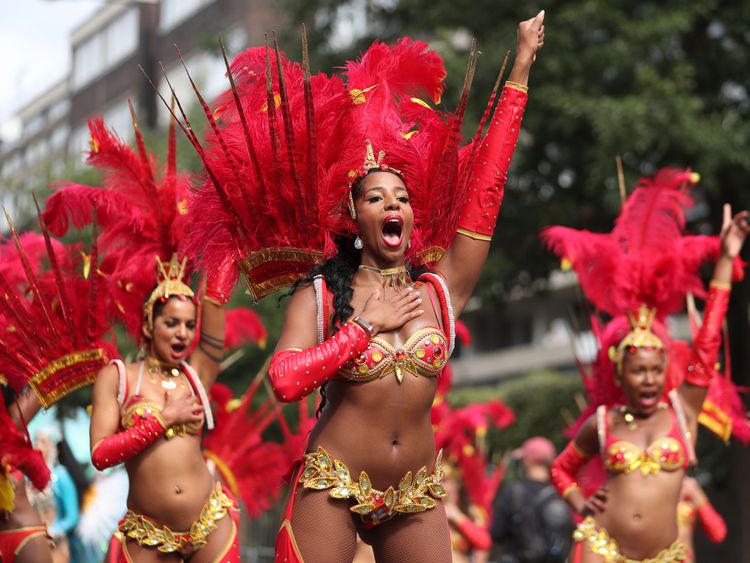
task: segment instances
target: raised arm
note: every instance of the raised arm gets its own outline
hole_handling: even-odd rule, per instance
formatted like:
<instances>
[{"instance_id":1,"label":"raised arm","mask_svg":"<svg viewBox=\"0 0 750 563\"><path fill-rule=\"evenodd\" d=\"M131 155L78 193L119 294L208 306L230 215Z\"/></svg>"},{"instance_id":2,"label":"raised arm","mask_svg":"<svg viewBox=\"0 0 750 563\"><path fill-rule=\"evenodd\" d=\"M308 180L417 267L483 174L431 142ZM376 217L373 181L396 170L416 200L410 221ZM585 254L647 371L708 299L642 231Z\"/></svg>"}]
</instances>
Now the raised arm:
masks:
<instances>
[{"instance_id":1,"label":"raised arm","mask_svg":"<svg viewBox=\"0 0 750 563\"><path fill-rule=\"evenodd\" d=\"M703 323L693 343L691 361L687 368L684 381L680 389L691 422L696 421L701 409L710 384L722 339L722 327L728 306L731 287L733 264L740 252L750 229L747 222L748 212L744 211L732 217L731 206L725 203L723 211L723 223L721 233L721 255L715 266L704 313Z\"/></svg>"},{"instance_id":2,"label":"raised arm","mask_svg":"<svg viewBox=\"0 0 750 563\"><path fill-rule=\"evenodd\" d=\"M503 196L505 181L520 130L521 121L527 98L529 73L537 52L544 44L544 11L535 17L519 24L517 51L512 71L502 91L499 102L476 158L477 166L476 174L472 181L469 198L465 203L459 220L457 234L451 246L435 268L447 281L451 295L455 314L460 314L474 289L489 252L490 244Z\"/></svg>"},{"instance_id":3,"label":"raised arm","mask_svg":"<svg viewBox=\"0 0 750 563\"><path fill-rule=\"evenodd\" d=\"M208 273L206 279L206 288L202 304L199 343L191 355L189 363L196 371L206 389L210 388L219 374L221 362L223 358L226 326L226 305L230 299L233 286L236 278L233 274L234 265L228 262L217 271Z\"/></svg>"}]
</instances>

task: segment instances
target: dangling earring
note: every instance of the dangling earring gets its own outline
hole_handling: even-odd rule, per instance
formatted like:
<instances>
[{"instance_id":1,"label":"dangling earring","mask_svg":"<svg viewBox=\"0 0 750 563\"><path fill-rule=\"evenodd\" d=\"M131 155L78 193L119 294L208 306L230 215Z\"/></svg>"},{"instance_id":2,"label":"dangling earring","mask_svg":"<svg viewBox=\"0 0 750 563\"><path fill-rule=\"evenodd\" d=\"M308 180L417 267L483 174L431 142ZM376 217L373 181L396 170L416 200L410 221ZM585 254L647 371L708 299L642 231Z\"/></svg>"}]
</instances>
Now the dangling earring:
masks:
<instances>
[{"instance_id":1,"label":"dangling earring","mask_svg":"<svg viewBox=\"0 0 750 563\"><path fill-rule=\"evenodd\" d=\"M411 248L411 241L410 238L407 242L407 248Z\"/></svg>"},{"instance_id":2,"label":"dangling earring","mask_svg":"<svg viewBox=\"0 0 750 563\"><path fill-rule=\"evenodd\" d=\"M362 240L360 236L358 235L357 235L354 241L354 248L358 250L362 250L364 245Z\"/></svg>"}]
</instances>

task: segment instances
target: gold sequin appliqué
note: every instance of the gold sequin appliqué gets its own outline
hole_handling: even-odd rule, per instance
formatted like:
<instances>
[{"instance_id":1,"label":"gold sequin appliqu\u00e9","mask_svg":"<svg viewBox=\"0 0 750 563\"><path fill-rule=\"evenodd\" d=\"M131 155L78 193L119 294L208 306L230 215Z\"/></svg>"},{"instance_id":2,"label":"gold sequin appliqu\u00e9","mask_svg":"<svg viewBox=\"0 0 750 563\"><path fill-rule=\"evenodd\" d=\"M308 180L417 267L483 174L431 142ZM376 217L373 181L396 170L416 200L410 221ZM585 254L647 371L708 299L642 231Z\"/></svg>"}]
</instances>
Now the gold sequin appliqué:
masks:
<instances>
[{"instance_id":1,"label":"gold sequin appliqu\u00e9","mask_svg":"<svg viewBox=\"0 0 750 563\"><path fill-rule=\"evenodd\" d=\"M358 503L349 509L361 516L365 516L383 507L391 514L423 512L436 506L436 500L446 496L446 491L440 482L443 475L441 465L442 449L436 458L434 472L429 474L425 466L421 467L415 475L410 471L403 477L396 488L391 486L385 491L380 491L373 488L368 474L364 471L360 473L358 482L352 478L349 468L342 462L332 458L325 449L319 446L317 452L305 454L305 464L299 481L305 488L319 490L330 490L329 494L332 498L341 499L354 498Z\"/></svg>"},{"instance_id":2,"label":"gold sequin appliqu\u00e9","mask_svg":"<svg viewBox=\"0 0 750 563\"><path fill-rule=\"evenodd\" d=\"M152 547L163 553L171 553L182 550L184 546L191 545L195 551L207 545L207 538L217 526L217 522L227 515L227 509L234 507L234 502L222 491L220 483L217 483L208 500L201 511L198 519L194 521L189 532L174 532L166 526L159 527L147 518L132 511L127 512L123 521L118 529L127 537L133 539L143 546Z\"/></svg>"},{"instance_id":3,"label":"gold sequin appliqu\u00e9","mask_svg":"<svg viewBox=\"0 0 750 563\"><path fill-rule=\"evenodd\" d=\"M608 532L604 529L598 529L593 519L589 516L584 519L573 533L573 540L580 542L586 541L593 553L602 556L606 563L683 563L686 559L686 554L684 546L679 540L660 552L656 557L639 560L632 559L622 555L619 545L615 539L611 538Z\"/></svg>"}]
</instances>

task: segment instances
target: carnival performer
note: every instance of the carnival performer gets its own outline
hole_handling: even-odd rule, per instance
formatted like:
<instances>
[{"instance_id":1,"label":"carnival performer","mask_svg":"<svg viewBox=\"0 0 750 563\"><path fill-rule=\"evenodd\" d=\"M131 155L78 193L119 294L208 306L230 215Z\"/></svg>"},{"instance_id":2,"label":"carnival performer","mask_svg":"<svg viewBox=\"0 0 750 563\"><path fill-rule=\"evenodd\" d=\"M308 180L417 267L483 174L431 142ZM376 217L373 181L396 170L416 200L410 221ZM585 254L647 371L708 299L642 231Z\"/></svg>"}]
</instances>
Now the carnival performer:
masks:
<instances>
[{"instance_id":1,"label":"carnival performer","mask_svg":"<svg viewBox=\"0 0 750 563\"><path fill-rule=\"evenodd\" d=\"M713 543L722 543L727 536L727 529L725 521L713 506L698 481L691 477L686 477L683 482L678 511L678 537L685 546L687 563L696 563L693 539L696 523L699 523L706 537Z\"/></svg>"},{"instance_id":2,"label":"carnival performer","mask_svg":"<svg viewBox=\"0 0 750 563\"><path fill-rule=\"evenodd\" d=\"M185 282L187 259L177 257L186 232L185 207L189 178L176 170L174 131L170 126L166 167L160 177L155 160L147 152L133 112L137 152L115 136L100 119L90 120L91 144L89 163L105 171L103 187L65 185L48 199L45 216L57 234L66 232L70 217L78 227L91 221L93 207L101 233L98 240L105 259L100 268L115 310L135 338L142 344L145 358L129 365L117 360L100 371L94 386L90 437L92 463L98 470L124 463L129 479L128 511L118 527L126 540L112 556L121 561L239 562L236 503L211 475L201 453L201 434L204 424L211 430L213 419L206 391L218 374L224 346L225 306L231 292L223 268L214 269L208 277L202 302Z\"/></svg>"},{"instance_id":3,"label":"carnival performer","mask_svg":"<svg viewBox=\"0 0 750 563\"><path fill-rule=\"evenodd\" d=\"M575 267L584 292L598 310L614 317L606 327L593 325L602 347L588 379L590 407L574 438L552 466L552 481L574 511L584 517L573 536L570 560L576 563L665 562L685 561L688 556L677 534L677 508L685 472L695 461L694 445L699 415L714 373L735 262L749 230L746 211L732 216L730 206L725 204L720 237L684 236L684 208L690 204L687 188L698 180L689 170L664 169L651 179L643 179L625 204L612 234L603 236L554 226L544 234L551 247ZM671 340L663 324L666 316L682 309L687 292L706 295L697 271L705 260L718 256L706 303L704 322L691 347ZM576 475L584 464L600 455L607 481L588 497L578 485Z\"/></svg>"},{"instance_id":4,"label":"carnival performer","mask_svg":"<svg viewBox=\"0 0 750 563\"><path fill-rule=\"evenodd\" d=\"M211 130L205 148L187 122L181 124L203 162L207 179L189 201L191 224L190 253L208 271L229 259L240 267L255 300L301 280L288 303L285 321L268 375L280 401L297 401L324 385L326 399L299 467L276 546L277 561L352 561L358 533L372 546L378 561L450 561L451 551L440 480L442 473L429 420L437 379L453 347L453 323L471 294L485 260L501 202L506 175L519 132L531 66L544 38L543 13L520 24L515 62L485 136L482 122L473 141L459 153L461 123L476 59L474 49L456 114L437 111L430 103L439 103L446 71L442 61L425 43L405 38L392 47L376 41L359 60L347 63L345 81L337 76L310 75L305 45L302 65L291 63L278 49L256 48L237 55L228 71L231 87L212 109L202 102ZM406 264L434 267L432 272L413 278Z\"/></svg>"},{"instance_id":5,"label":"carnival performer","mask_svg":"<svg viewBox=\"0 0 750 563\"><path fill-rule=\"evenodd\" d=\"M13 245L6 241L0 245L0 371L9 403L7 413L4 401L0 421L0 458L2 462L2 516L0 520L0 558L5 562L52 562L49 533L28 500L25 474L32 492L45 491L50 480L50 472L41 453L31 448L26 423L43 407L48 408L69 393L92 383L97 371L116 355L116 348L104 338L111 325L105 318L100 303L97 276L86 278L81 275L81 245L65 246L49 237L44 220L39 222L42 233L26 233L19 235L8 217ZM96 267L96 248L94 244L88 262Z\"/></svg>"}]
</instances>

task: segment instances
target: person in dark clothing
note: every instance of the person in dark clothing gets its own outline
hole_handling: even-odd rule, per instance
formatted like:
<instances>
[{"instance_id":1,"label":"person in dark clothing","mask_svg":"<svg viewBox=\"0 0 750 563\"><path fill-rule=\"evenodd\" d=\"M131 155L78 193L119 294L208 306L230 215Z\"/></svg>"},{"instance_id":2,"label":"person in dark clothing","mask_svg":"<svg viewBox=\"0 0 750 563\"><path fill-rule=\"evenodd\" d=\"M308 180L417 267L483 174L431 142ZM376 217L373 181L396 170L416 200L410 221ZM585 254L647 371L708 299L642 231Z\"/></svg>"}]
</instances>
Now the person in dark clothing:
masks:
<instances>
[{"instance_id":1,"label":"person in dark clothing","mask_svg":"<svg viewBox=\"0 0 750 563\"><path fill-rule=\"evenodd\" d=\"M524 474L522 478L504 484L494 502L491 536L499 554L497 560L501 563L561 563L565 561L570 545L573 524L570 512L565 502L560 499L550 481L550 466L556 455L554 445L546 438L537 436L528 439L512 456L522 464Z\"/></svg>"}]
</instances>

